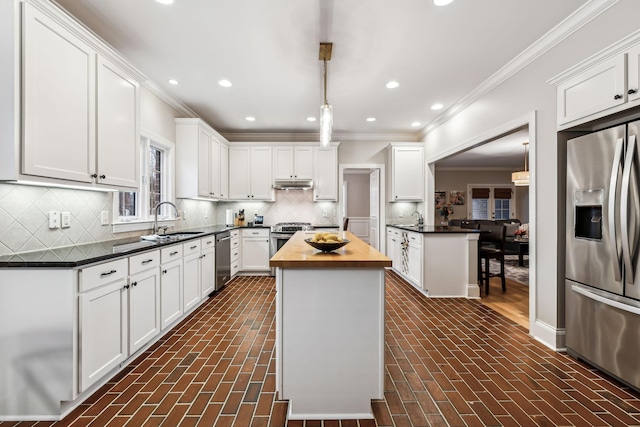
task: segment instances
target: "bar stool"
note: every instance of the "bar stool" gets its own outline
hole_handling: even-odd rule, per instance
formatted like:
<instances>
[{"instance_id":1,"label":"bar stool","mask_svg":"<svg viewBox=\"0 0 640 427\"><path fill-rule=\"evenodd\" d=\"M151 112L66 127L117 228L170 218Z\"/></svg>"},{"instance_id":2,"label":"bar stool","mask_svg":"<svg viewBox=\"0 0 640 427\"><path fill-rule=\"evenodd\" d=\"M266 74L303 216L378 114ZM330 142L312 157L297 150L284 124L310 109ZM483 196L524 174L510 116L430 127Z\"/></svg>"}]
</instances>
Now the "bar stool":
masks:
<instances>
[{"instance_id":1,"label":"bar stool","mask_svg":"<svg viewBox=\"0 0 640 427\"><path fill-rule=\"evenodd\" d=\"M504 225L487 225L481 224L479 229L486 232L480 233L479 260L479 264L478 268L479 274L479 284L481 288L484 282L486 295L489 295L489 281L491 277L501 277L502 291L506 292L506 286L504 264L504 257L505 253L504 248L506 229ZM496 259L500 261L500 269L498 273L494 274L490 273L490 259ZM481 264L484 259L484 270L483 272Z\"/></svg>"}]
</instances>

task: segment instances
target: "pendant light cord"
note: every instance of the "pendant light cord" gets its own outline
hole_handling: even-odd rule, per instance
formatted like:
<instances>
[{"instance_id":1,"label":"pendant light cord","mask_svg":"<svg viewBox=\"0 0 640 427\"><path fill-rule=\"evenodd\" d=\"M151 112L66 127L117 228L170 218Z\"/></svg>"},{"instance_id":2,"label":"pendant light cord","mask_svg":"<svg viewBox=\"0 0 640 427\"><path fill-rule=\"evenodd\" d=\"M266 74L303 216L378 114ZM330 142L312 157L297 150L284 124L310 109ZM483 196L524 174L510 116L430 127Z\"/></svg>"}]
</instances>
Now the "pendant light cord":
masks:
<instances>
[{"instance_id":1,"label":"pendant light cord","mask_svg":"<svg viewBox=\"0 0 640 427\"><path fill-rule=\"evenodd\" d=\"M328 104L327 97L327 62L325 58L324 61L324 104L326 105Z\"/></svg>"}]
</instances>

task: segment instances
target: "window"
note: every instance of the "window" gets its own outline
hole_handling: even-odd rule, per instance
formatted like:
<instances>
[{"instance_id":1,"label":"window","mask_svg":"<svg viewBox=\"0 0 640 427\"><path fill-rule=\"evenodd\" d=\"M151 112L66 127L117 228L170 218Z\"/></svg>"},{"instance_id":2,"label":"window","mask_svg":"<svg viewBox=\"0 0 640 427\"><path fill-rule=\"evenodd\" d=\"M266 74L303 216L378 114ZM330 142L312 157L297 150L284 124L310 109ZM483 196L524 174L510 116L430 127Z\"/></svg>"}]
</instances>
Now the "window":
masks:
<instances>
[{"instance_id":1,"label":"window","mask_svg":"<svg viewBox=\"0 0 640 427\"><path fill-rule=\"evenodd\" d=\"M145 135L141 136L140 150L141 172L140 189L136 191L119 192L114 199L114 217L119 218L116 223L141 224L140 226L131 225L116 231L130 231L148 228L148 222L153 221L155 213L153 209L160 201L173 201L173 196L170 183L173 172L173 156L174 144L161 138ZM174 209L167 209L168 205L164 205L160 208L159 219L168 220L174 220ZM114 233L116 229L114 224Z\"/></svg>"},{"instance_id":2,"label":"window","mask_svg":"<svg viewBox=\"0 0 640 427\"><path fill-rule=\"evenodd\" d=\"M476 220L488 219L491 220L497 220L508 219L515 215L511 215L511 211L514 206L511 201L514 191L513 187L486 185L488 186L476 187L470 186L469 191L471 195L471 212L469 212L471 219Z\"/></svg>"}]
</instances>

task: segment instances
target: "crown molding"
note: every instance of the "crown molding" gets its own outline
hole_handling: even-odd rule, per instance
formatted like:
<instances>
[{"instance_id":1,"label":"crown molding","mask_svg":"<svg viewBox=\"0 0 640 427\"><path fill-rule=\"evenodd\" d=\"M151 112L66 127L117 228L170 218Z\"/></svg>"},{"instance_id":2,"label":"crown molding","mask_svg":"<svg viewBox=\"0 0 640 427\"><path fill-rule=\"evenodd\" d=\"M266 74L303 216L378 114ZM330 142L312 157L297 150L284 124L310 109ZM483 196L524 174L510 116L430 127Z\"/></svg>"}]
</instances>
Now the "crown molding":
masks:
<instances>
[{"instance_id":1,"label":"crown molding","mask_svg":"<svg viewBox=\"0 0 640 427\"><path fill-rule=\"evenodd\" d=\"M319 134L316 132L302 133L289 133L283 132L279 133L273 132L220 132L222 136L231 142L252 142L256 141L269 142L319 142ZM336 141L373 141L418 142L417 134L413 133L349 133L333 132L332 139Z\"/></svg>"},{"instance_id":2,"label":"crown molding","mask_svg":"<svg viewBox=\"0 0 640 427\"><path fill-rule=\"evenodd\" d=\"M143 87L148 90L162 100L181 114L182 116L190 118L195 118L199 119L213 130L209 124L202 120L200 116L185 104L168 94L162 89L153 81L149 79L145 79L142 83Z\"/></svg>"},{"instance_id":3,"label":"crown molding","mask_svg":"<svg viewBox=\"0 0 640 427\"><path fill-rule=\"evenodd\" d=\"M491 91L518 72L591 21L603 13L620 0L590 0L536 41L459 101L433 120L424 128L417 133L419 139L423 139L432 131L443 124L464 109Z\"/></svg>"},{"instance_id":4,"label":"crown molding","mask_svg":"<svg viewBox=\"0 0 640 427\"><path fill-rule=\"evenodd\" d=\"M456 166L444 166L444 167L436 165L436 171L456 171L460 172L469 171L501 171L499 172L506 171L511 172L518 168L518 166L514 167L499 166L493 167L486 167L476 166L472 167Z\"/></svg>"}]
</instances>

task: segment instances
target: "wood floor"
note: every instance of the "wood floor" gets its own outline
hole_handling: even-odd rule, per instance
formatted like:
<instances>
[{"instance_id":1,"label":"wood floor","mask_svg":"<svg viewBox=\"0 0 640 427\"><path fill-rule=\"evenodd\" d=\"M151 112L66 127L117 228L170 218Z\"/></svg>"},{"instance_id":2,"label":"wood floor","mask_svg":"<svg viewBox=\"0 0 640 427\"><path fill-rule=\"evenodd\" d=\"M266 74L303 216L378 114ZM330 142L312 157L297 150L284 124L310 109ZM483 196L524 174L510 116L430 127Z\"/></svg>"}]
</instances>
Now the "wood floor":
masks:
<instances>
[{"instance_id":1,"label":"wood floor","mask_svg":"<svg viewBox=\"0 0 640 427\"><path fill-rule=\"evenodd\" d=\"M500 278L495 277L490 279L490 288L489 295L485 295L483 290L480 302L505 316L520 325L529 330L529 287L513 280L506 279L506 292L502 291Z\"/></svg>"},{"instance_id":2,"label":"wood floor","mask_svg":"<svg viewBox=\"0 0 640 427\"><path fill-rule=\"evenodd\" d=\"M640 395L568 356L550 350L527 334L526 329L480 302L463 298L427 298L393 272L388 272L386 282L384 399L371 401L375 420L286 421L288 402L275 400L275 282L273 277L238 277L199 308L61 422L0 422L0 427L88 426L173 427L213 426L218 427L396 427L448 426L457 427L496 426L640 426ZM491 289L491 295L499 296L502 291ZM507 293L511 294L514 285L508 285Z\"/></svg>"}]
</instances>

